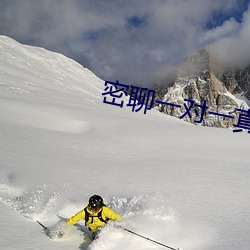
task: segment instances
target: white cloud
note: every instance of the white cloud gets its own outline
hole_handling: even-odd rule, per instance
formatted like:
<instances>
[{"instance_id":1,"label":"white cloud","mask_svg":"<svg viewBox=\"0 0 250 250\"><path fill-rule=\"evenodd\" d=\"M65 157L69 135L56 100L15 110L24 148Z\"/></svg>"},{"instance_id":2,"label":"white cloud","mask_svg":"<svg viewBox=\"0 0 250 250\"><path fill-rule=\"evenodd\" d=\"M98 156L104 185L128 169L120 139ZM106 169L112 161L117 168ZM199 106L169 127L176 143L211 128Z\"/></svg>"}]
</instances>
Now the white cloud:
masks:
<instances>
[{"instance_id":1,"label":"white cloud","mask_svg":"<svg viewBox=\"0 0 250 250\"><path fill-rule=\"evenodd\" d=\"M203 31L205 33L201 35L201 39L200 40L201 44L211 44L212 42L217 41L226 37L230 36L238 31L240 27L240 25L233 17L225 21L222 25L212 29Z\"/></svg>"},{"instance_id":2,"label":"white cloud","mask_svg":"<svg viewBox=\"0 0 250 250\"><path fill-rule=\"evenodd\" d=\"M215 57L216 61L220 64L231 67L240 66L245 66L250 64L250 53L249 55L250 47L250 8L244 14L242 21L234 31L221 39L216 40L215 42L210 45L210 49Z\"/></svg>"},{"instance_id":3,"label":"white cloud","mask_svg":"<svg viewBox=\"0 0 250 250\"><path fill-rule=\"evenodd\" d=\"M103 78L109 80L119 80L124 83L140 83L147 84L152 82L156 76L160 78L164 76L165 69L170 68L184 58L202 47L211 43L220 50L222 45L231 46L238 39L229 35L238 33L242 43L244 39L249 38L249 31L246 25L247 19L247 14L242 24L237 23L233 18L226 21L219 27L208 31L203 28L213 15L214 11L221 11L228 14L238 5L238 0L199 0L153 0L115 0L74 0L70 1L64 0L53 0L35 1L29 0L15 1L1 0L0 5L0 33L8 35L20 41L34 43L47 48L58 51L75 58ZM144 24L137 26L131 24L132 17L137 17Z\"/></svg>"}]
</instances>

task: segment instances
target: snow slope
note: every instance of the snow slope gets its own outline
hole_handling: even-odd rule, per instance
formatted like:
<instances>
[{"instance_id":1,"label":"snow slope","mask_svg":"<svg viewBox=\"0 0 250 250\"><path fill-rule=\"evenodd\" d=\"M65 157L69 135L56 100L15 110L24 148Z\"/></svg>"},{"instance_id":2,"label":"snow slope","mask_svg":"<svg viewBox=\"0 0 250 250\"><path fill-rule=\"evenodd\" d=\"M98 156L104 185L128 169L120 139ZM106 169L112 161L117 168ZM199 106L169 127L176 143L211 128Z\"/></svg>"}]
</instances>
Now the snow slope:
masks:
<instances>
[{"instance_id":1,"label":"snow slope","mask_svg":"<svg viewBox=\"0 0 250 250\"><path fill-rule=\"evenodd\" d=\"M137 250L164 249L157 245L109 225L102 232L99 239L91 244L89 240L84 234L85 229L83 223L69 229L63 239L50 239L36 222L38 220L53 228L59 220L58 215L67 218L79 211L87 204L89 196L96 193L102 195L107 205L113 209L123 217L123 226L138 233L173 247L180 247L186 250L209 250L216 249L225 250L250 250L250 200L250 179L249 156L250 135L246 132L234 133L230 130L209 128L190 125L181 120L163 115L154 110L148 111L146 115L142 112L132 113L130 106L121 108L103 103L104 82L82 66L62 55L39 48L22 45L7 37L0 36L0 200L1 222L0 249L79 249L102 250L106 249Z\"/></svg>"}]
</instances>

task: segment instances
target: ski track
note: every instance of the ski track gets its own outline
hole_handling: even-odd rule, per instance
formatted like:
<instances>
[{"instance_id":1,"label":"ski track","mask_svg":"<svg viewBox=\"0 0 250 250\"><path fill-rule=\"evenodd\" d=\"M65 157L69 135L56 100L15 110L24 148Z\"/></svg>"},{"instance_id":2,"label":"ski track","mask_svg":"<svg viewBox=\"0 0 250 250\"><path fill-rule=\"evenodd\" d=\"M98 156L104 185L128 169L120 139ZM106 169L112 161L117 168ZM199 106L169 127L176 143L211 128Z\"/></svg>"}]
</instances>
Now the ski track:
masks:
<instances>
[{"instance_id":1,"label":"ski track","mask_svg":"<svg viewBox=\"0 0 250 250\"><path fill-rule=\"evenodd\" d=\"M83 208L82 203L78 203L66 200L62 192L50 192L46 185L28 190L24 190L13 186L9 183L0 183L0 201L9 208L18 212L22 216L35 222L38 220L45 223L50 230L50 237L57 241L61 241L70 246L78 245L81 250L94 250L101 249L103 250L124 248L121 242L128 242L126 249L143 249L145 250L162 249L162 247L154 243L129 233L121 229L115 228L112 223L104 228L100 234L98 239L91 243L87 234L87 230L82 221L71 229L67 229L63 239L56 238L57 231L65 225L65 220L79 210ZM138 233L146 237L148 237L167 245L173 246L177 248L181 246L186 245L185 249L191 249L195 246L197 250L197 245L204 244L204 239L199 241L197 238L199 227L192 231L190 225L186 226L179 218L172 209L164 205L164 198L160 195L142 195L125 198L119 198L113 197L107 198L108 202L107 205L119 213L123 218L122 226ZM61 214L65 219L59 219L57 214ZM190 230L189 232L183 232L186 230ZM185 239L189 239L187 243Z\"/></svg>"}]
</instances>

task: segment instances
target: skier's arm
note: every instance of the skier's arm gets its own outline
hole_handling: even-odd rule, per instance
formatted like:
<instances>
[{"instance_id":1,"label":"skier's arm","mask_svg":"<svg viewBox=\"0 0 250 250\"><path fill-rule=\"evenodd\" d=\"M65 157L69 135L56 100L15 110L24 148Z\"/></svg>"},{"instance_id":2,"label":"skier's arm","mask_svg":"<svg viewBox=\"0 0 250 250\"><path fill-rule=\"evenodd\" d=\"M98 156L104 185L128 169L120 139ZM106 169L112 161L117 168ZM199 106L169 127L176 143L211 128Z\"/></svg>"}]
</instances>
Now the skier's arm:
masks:
<instances>
[{"instance_id":1,"label":"skier's arm","mask_svg":"<svg viewBox=\"0 0 250 250\"><path fill-rule=\"evenodd\" d=\"M82 210L80 211L69 219L67 222L67 224L73 225L80 221L80 220L84 220L85 216L85 212L86 211Z\"/></svg>"},{"instance_id":2,"label":"skier's arm","mask_svg":"<svg viewBox=\"0 0 250 250\"><path fill-rule=\"evenodd\" d=\"M122 220L120 216L120 215L117 214L112 210L106 207L105 208L105 216L106 218L111 220L114 221L120 222Z\"/></svg>"}]
</instances>

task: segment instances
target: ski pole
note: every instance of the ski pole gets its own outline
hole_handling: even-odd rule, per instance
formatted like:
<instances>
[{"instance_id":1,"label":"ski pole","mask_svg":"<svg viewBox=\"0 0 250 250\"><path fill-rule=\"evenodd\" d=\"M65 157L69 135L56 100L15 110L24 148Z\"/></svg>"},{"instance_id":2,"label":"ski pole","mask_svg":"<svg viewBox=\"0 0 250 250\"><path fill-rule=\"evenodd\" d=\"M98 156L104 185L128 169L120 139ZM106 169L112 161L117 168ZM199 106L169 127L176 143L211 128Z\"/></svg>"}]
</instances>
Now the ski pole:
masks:
<instances>
[{"instance_id":1,"label":"ski pole","mask_svg":"<svg viewBox=\"0 0 250 250\"><path fill-rule=\"evenodd\" d=\"M43 230L48 230L48 228L42 224L42 223L37 220L37 223L43 227L45 229Z\"/></svg>"},{"instance_id":2,"label":"ski pole","mask_svg":"<svg viewBox=\"0 0 250 250\"><path fill-rule=\"evenodd\" d=\"M121 228L124 230L130 233L145 239L152 242L167 248L173 250L181 250L178 248L174 248L166 245L162 243L156 241L144 236L130 230L125 228Z\"/></svg>"}]
</instances>

